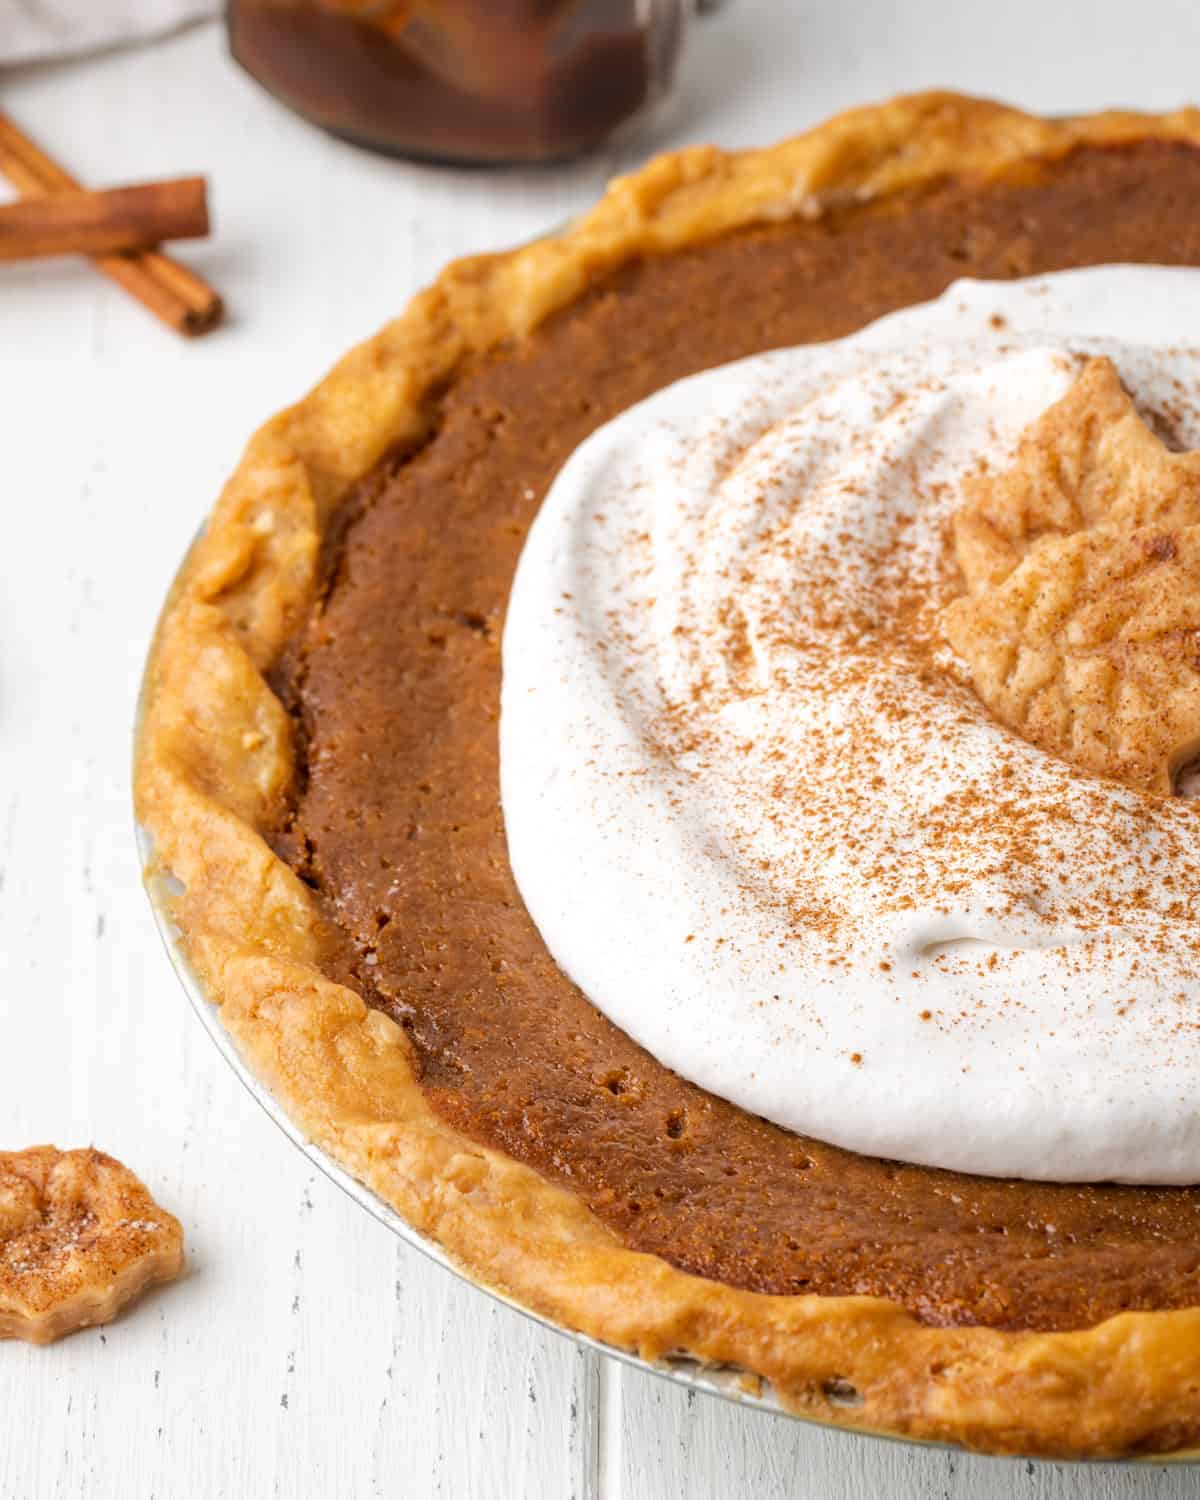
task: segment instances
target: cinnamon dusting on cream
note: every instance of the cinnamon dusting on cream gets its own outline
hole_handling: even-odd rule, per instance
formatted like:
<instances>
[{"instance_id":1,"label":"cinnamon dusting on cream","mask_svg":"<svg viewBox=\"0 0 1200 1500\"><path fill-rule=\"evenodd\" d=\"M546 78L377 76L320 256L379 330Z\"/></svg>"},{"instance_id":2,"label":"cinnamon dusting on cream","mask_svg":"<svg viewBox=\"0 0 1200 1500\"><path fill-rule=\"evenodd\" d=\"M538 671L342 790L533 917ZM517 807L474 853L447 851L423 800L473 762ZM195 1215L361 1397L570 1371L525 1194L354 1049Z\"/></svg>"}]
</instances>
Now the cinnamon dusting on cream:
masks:
<instances>
[{"instance_id":1,"label":"cinnamon dusting on cream","mask_svg":"<svg viewBox=\"0 0 1200 1500\"><path fill-rule=\"evenodd\" d=\"M503 801L514 872L552 954L597 1005L672 1068L779 1124L858 1150L972 1171L1036 1177L1184 1181L1200 1179L1200 1137L1190 1099L1200 1043L1200 848L1191 804L1102 780L993 716L942 634L963 589L954 527L964 494L992 494L1021 461L1023 433L1076 386L1094 387L1112 357L1177 449L1200 434L1200 355L1019 332L1029 292L978 289L978 329L965 344L928 338L930 327L968 317L932 303L844 343L765 356L673 387L601 431L563 471L528 541L509 609L501 735ZM1191 566L1190 544L1162 487L1150 485L1143 504L1154 538L1138 552L1137 577ZM1004 564L1013 578L1037 552L1048 519L1027 504L978 567L988 586ZM612 944L577 916L572 872L585 870L592 903L626 939ZM536 600L571 592L572 609L552 625ZM1078 506L1108 492L1097 480Z\"/></svg>"}]
</instances>

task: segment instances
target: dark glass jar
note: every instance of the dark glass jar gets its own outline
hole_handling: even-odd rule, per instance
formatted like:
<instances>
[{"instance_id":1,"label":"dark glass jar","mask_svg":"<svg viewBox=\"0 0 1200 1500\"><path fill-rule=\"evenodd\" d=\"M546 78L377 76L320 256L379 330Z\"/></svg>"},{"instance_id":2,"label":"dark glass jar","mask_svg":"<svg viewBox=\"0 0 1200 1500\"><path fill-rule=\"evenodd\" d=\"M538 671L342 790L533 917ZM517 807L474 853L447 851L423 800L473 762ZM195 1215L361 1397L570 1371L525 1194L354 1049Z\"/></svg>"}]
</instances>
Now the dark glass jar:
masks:
<instances>
[{"instance_id":1,"label":"dark glass jar","mask_svg":"<svg viewBox=\"0 0 1200 1500\"><path fill-rule=\"evenodd\" d=\"M428 159L467 162L534 162L564 158L596 146L650 108L670 86L691 0L227 0L230 47L236 60L275 96L317 124L369 146Z\"/></svg>"}]
</instances>

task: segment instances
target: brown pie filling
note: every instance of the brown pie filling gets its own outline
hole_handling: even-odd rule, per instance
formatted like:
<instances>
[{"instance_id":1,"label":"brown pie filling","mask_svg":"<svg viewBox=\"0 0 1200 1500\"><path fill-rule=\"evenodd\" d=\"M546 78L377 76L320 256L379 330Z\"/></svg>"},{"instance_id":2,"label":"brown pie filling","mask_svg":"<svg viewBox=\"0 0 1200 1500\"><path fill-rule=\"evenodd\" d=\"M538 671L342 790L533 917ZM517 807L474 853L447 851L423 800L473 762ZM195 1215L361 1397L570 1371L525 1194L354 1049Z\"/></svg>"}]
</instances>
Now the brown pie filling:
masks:
<instances>
[{"instance_id":1,"label":"brown pie filling","mask_svg":"<svg viewBox=\"0 0 1200 1500\"><path fill-rule=\"evenodd\" d=\"M699 1274L767 1293L873 1294L897 1301L925 1322L1055 1330L1085 1327L1119 1311L1200 1305L1200 1190L1052 1185L975 1178L854 1155L783 1131L678 1079L606 1020L558 970L525 911L508 866L496 781L500 638L508 590L526 530L556 470L590 430L659 387L703 368L776 346L840 337L887 311L934 296L959 275L999 278L1118 260L1200 265L1200 151L1149 144L1079 151L1061 163L985 184L946 183L917 197L742 233L613 274L527 339L466 370L446 394L435 434L417 455L385 466L348 499L327 546L327 593L278 665L274 684L296 717L304 783L276 845L317 892L345 939L345 975L408 1030L431 1104L452 1124L574 1190L629 1244Z\"/></svg>"}]
</instances>

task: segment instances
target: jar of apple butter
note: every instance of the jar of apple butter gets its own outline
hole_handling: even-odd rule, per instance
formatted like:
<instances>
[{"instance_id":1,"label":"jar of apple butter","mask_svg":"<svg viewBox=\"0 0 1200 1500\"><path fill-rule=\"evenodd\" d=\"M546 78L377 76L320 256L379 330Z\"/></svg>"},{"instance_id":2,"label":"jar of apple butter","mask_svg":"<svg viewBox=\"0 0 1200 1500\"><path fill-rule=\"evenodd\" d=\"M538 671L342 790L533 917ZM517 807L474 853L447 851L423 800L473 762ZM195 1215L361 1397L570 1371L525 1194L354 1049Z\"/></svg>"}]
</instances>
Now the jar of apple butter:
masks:
<instances>
[{"instance_id":1,"label":"jar of apple butter","mask_svg":"<svg viewBox=\"0 0 1200 1500\"><path fill-rule=\"evenodd\" d=\"M549 161L587 151L646 112L670 87L691 0L227 0L230 46L235 59L274 95L315 123L368 146L425 159L479 163Z\"/></svg>"}]
</instances>

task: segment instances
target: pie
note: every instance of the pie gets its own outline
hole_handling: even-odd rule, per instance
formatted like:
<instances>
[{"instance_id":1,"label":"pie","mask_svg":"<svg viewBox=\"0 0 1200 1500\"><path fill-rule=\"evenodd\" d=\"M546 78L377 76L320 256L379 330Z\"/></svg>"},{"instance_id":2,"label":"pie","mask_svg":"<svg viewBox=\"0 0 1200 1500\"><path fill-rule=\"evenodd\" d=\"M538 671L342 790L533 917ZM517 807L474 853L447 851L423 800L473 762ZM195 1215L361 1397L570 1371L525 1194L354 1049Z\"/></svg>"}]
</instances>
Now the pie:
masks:
<instances>
[{"instance_id":1,"label":"pie","mask_svg":"<svg viewBox=\"0 0 1200 1500\"><path fill-rule=\"evenodd\" d=\"M136 766L137 815L154 840L153 868L179 882L171 907L187 956L243 1055L306 1134L441 1246L470 1277L561 1324L656 1362L681 1357L742 1370L795 1412L828 1423L999 1452L1076 1456L1183 1452L1200 1441L1200 1189L1040 1182L905 1164L787 1131L673 1073L592 1005L553 960L513 880L497 789L501 638L515 565L542 498L571 453L600 425L683 377L767 350L841 339L885 314L936 298L960 276L998 280L1114 263L1200 267L1200 113L1049 120L940 92L850 112L774 149L731 155L700 147L653 160L562 234L517 251L457 263L302 401L257 432L173 590L151 655ZM1027 694L1010 702L986 632L1013 630L1012 581L1038 565L1046 528L1005 509L1022 479L983 476L960 510L959 551L974 587L943 619L997 717L1058 755L1063 724ZM1088 377L1119 420L1125 398L1100 364ZM1095 517L1072 515L1048 542L1074 547ZM1175 754L1193 709L1184 684L1172 740L1153 753ZM1133 757L1133 785L1158 786L1163 764ZM1052 632L1037 642L1056 672L1062 649Z\"/></svg>"}]
</instances>

